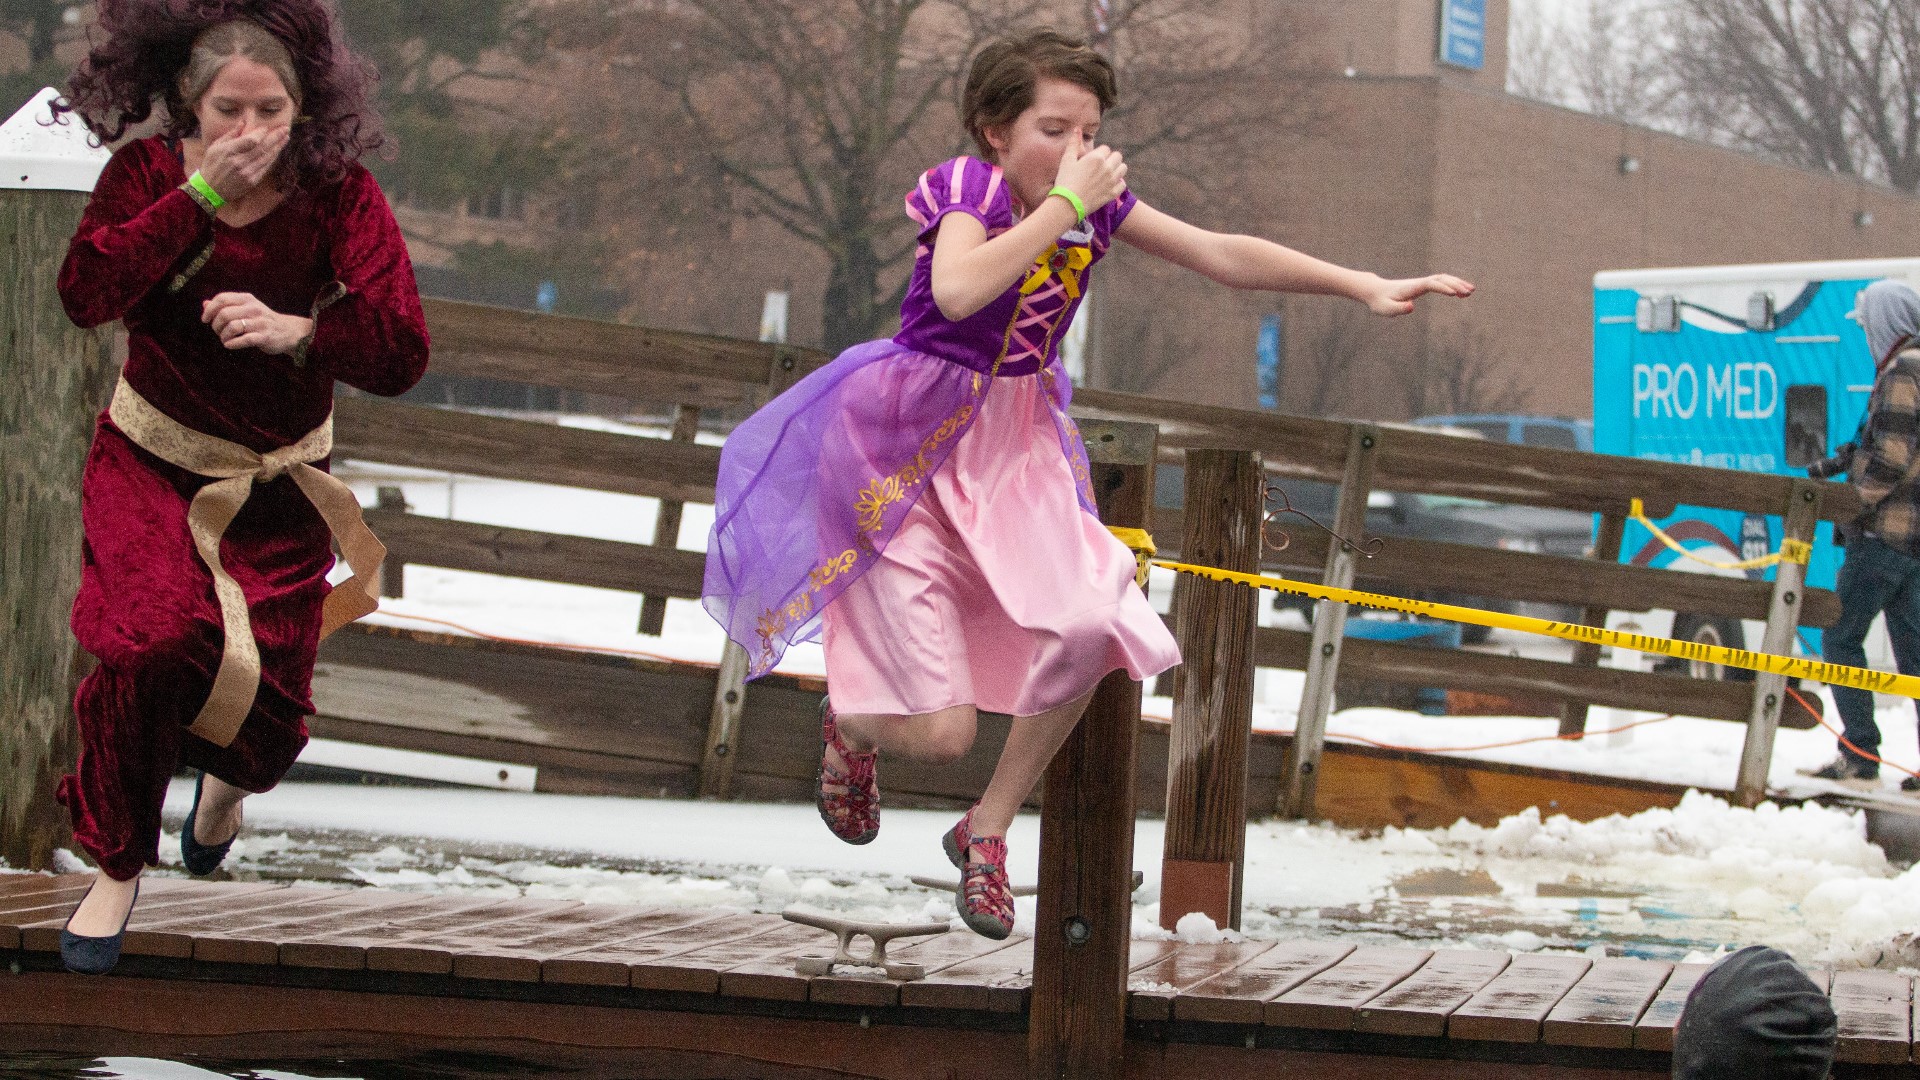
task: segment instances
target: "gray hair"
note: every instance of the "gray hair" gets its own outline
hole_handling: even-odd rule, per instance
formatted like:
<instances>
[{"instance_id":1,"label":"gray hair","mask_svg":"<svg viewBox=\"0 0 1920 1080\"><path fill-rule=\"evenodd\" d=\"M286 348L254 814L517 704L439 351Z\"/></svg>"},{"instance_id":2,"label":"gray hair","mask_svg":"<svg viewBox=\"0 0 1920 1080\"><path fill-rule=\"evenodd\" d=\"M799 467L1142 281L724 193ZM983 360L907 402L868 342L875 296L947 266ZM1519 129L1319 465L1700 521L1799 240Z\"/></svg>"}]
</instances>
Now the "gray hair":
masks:
<instances>
[{"instance_id":1,"label":"gray hair","mask_svg":"<svg viewBox=\"0 0 1920 1080\"><path fill-rule=\"evenodd\" d=\"M1874 282L1857 295L1854 314L1865 333L1876 364L1883 364L1890 360L1896 351L1920 336L1920 294L1904 283L1890 279Z\"/></svg>"},{"instance_id":2,"label":"gray hair","mask_svg":"<svg viewBox=\"0 0 1920 1080\"><path fill-rule=\"evenodd\" d=\"M297 109L303 95L292 55L281 40L256 23L242 18L209 26L194 39L187 65L181 76L181 99L188 109L197 109L200 101L218 75L232 59L243 56L275 71Z\"/></svg>"}]
</instances>

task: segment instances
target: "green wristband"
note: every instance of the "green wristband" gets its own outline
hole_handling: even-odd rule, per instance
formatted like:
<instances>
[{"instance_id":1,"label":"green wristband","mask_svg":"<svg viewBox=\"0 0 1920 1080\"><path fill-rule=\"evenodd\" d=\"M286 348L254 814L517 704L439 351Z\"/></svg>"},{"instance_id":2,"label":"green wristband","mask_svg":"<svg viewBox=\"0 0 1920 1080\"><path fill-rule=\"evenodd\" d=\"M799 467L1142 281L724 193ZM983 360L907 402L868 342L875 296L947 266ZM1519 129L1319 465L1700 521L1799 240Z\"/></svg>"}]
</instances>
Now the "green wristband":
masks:
<instances>
[{"instance_id":1,"label":"green wristband","mask_svg":"<svg viewBox=\"0 0 1920 1080\"><path fill-rule=\"evenodd\" d=\"M1062 185L1055 185L1048 192L1049 196L1057 195L1069 202L1076 214L1076 223L1083 222L1087 216L1087 210L1084 202L1076 193Z\"/></svg>"},{"instance_id":2,"label":"green wristband","mask_svg":"<svg viewBox=\"0 0 1920 1080\"><path fill-rule=\"evenodd\" d=\"M187 179L187 184L202 195L213 208L218 209L224 206L226 202L197 169Z\"/></svg>"}]
</instances>

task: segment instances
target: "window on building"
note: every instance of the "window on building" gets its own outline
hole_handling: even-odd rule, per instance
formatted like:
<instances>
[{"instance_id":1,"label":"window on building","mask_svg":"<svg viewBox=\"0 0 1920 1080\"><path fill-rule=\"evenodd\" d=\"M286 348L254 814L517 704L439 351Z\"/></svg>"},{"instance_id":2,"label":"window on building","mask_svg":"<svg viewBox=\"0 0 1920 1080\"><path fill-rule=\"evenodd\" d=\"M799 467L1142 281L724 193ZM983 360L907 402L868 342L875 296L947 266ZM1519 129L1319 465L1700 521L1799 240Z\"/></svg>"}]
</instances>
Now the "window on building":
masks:
<instances>
[{"instance_id":1,"label":"window on building","mask_svg":"<svg viewBox=\"0 0 1920 1080\"><path fill-rule=\"evenodd\" d=\"M469 216L497 220L521 220L524 215L524 196L518 189L508 186L503 186L485 193L468 197L467 210Z\"/></svg>"}]
</instances>

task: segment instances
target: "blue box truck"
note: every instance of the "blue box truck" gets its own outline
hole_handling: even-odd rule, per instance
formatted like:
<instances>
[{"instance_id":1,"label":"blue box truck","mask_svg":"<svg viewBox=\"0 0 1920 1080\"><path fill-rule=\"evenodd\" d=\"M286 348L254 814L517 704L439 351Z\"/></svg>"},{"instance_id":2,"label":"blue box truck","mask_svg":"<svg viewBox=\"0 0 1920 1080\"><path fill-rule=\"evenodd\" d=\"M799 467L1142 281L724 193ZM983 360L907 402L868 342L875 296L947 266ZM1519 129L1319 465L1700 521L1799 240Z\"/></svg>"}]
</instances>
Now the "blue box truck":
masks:
<instances>
[{"instance_id":1,"label":"blue box truck","mask_svg":"<svg viewBox=\"0 0 1920 1080\"><path fill-rule=\"evenodd\" d=\"M1793 476L1853 437L1869 400L1875 370L1862 330L1851 318L1858 292L1874 281L1894 277L1920 288L1920 258L1609 271L1594 278L1594 450L1600 453ZM1708 561L1730 562L1761 556L1779 549L1781 517L1683 506L1656 523L1692 553ZM1611 626L1737 647L1759 644L1762 624L1681 612L1619 613L1608 619ZM1689 571L1771 578L1772 569L1736 571L1708 567L1671 551L1646 529L1629 522L1622 550L1624 562ZM1808 585L1831 589L1842 557L1828 523L1821 523L1808 572ZM1882 634L1868 646L1875 666L1889 666ZM1798 652L1818 653L1818 630L1799 634ZM1696 676L1721 674L1704 668Z\"/></svg>"}]
</instances>

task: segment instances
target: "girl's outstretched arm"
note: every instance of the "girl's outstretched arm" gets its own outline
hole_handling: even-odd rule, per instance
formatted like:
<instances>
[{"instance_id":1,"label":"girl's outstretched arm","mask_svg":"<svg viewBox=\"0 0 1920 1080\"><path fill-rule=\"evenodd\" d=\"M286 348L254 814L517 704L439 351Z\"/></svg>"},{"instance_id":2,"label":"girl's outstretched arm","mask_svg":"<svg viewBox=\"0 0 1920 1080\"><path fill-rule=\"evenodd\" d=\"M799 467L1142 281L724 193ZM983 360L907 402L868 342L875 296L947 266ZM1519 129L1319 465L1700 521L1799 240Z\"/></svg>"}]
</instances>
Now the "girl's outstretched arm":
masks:
<instances>
[{"instance_id":1,"label":"girl's outstretched arm","mask_svg":"<svg viewBox=\"0 0 1920 1080\"><path fill-rule=\"evenodd\" d=\"M1076 211L1065 198L1045 196L1038 207L1012 228L989 240L982 222L965 214L950 214L939 223L932 256L931 285L934 302L944 317L958 322L991 303L1030 270L1035 260L1076 223ZM1103 146L1081 155L1077 139L1070 139L1055 182L1076 192L1091 214L1123 193L1126 165L1119 154Z\"/></svg>"},{"instance_id":2,"label":"girl's outstretched arm","mask_svg":"<svg viewBox=\"0 0 1920 1080\"><path fill-rule=\"evenodd\" d=\"M1473 293L1474 285L1447 273L1407 279L1385 279L1374 273L1348 269L1257 237L1209 232L1138 202L1113 235L1147 253L1195 271L1223 285L1239 289L1335 295L1357 299L1379 315L1390 316L1412 313L1415 299L1429 293L1465 298Z\"/></svg>"}]
</instances>

